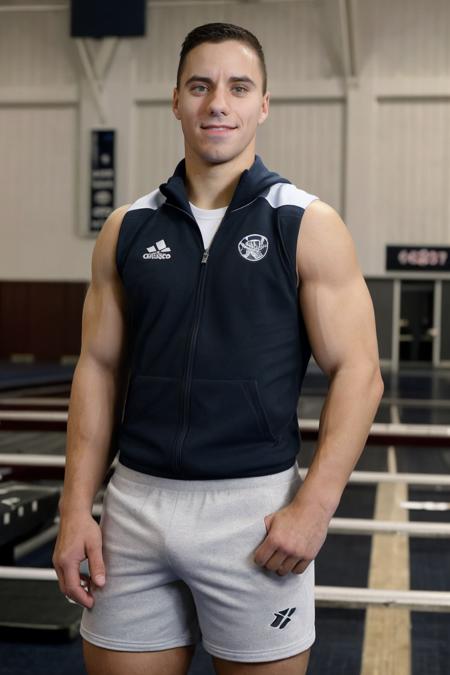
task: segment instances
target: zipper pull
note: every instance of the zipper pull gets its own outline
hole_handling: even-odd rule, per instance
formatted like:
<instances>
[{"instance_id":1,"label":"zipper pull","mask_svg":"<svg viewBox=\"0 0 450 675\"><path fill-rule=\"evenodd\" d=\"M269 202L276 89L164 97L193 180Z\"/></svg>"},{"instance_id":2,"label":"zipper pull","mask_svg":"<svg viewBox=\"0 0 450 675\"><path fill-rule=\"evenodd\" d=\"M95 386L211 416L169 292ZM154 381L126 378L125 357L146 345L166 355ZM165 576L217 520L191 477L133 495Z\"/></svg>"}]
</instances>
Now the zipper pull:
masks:
<instances>
[{"instance_id":1,"label":"zipper pull","mask_svg":"<svg viewBox=\"0 0 450 675\"><path fill-rule=\"evenodd\" d=\"M201 262L202 263L206 263L209 255L209 249L205 249L203 255Z\"/></svg>"}]
</instances>

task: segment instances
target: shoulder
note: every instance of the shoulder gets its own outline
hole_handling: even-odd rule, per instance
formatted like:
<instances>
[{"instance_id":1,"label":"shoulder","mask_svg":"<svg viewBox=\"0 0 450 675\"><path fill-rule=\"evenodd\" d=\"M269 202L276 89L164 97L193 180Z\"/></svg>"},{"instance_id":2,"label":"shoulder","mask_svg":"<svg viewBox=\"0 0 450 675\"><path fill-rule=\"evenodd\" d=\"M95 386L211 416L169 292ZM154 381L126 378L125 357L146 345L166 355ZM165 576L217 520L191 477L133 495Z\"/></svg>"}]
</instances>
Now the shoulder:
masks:
<instances>
[{"instance_id":1,"label":"shoulder","mask_svg":"<svg viewBox=\"0 0 450 675\"><path fill-rule=\"evenodd\" d=\"M149 193L136 199L134 202L129 205L128 211L137 211L142 209L146 209L157 210L166 200L166 198L160 191L158 187Z\"/></svg>"},{"instance_id":2,"label":"shoulder","mask_svg":"<svg viewBox=\"0 0 450 675\"><path fill-rule=\"evenodd\" d=\"M97 238L96 248L98 244L101 246L106 244L117 238L119 231L125 215L130 208L132 204L126 204L118 207L111 212L104 223Z\"/></svg>"},{"instance_id":3,"label":"shoulder","mask_svg":"<svg viewBox=\"0 0 450 675\"><path fill-rule=\"evenodd\" d=\"M117 248L122 226L125 218L128 214L137 216L141 210L157 210L165 200L165 198L158 188L151 192L138 198L133 202L122 205L111 212L102 227L95 244L92 259L93 272L96 271L106 276L115 276L117 271L116 262ZM139 218L131 218L130 224L139 222ZM135 229L131 226L131 230Z\"/></svg>"},{"instance_id":4,"label":"shoulder","mask_svg":"<svg viewBox=\"0 0 450 675\"><path fill-rule=\"evenodd\" d=\"M318 197L298 187L291 183L286 183L280 182L272 185L265 197L265 198L273 208L278 208L284 206L296 206L305 209L314 201L318 199Z\"/></svg>"},{"instance_id":5,"label":"shoulder","mask_svg":"<svg viewBox=\"0 0 450 675\"><path fill-rule=\"evenodd\" d=\"M112 211L104 223L96 240L92 257L92 269L93 275L96 273L103 277L109 277L115 273L115 256L118 237L123 219L131 204L125 204Z\"/></svg>"},{"instance_id":6,"label":"shoulder","mask_svg":"<svg viewBox=\"0 0 450 675\"><path fill-rule=\"evenodd\" d=\"M329 233L332 236L346 226L338 212L329 204L318 198L310 202L303 215L301 222L301 228L304 238L311 236L322 236Z\"/></svg>"},{"instance_id":7,"label":"shoulder","mask_svg":"<svg viewBox=\"0 0 450 675\"><path fill-rule=\"evenodd\" d=\"M346 269L353 269L357 264L355 246L348 228L337 211L331 205L317 198L307 207L302 217L297 246L297 266L300 277L310 279L339 276L346 273Z\"/></svg>"}]
</instances>

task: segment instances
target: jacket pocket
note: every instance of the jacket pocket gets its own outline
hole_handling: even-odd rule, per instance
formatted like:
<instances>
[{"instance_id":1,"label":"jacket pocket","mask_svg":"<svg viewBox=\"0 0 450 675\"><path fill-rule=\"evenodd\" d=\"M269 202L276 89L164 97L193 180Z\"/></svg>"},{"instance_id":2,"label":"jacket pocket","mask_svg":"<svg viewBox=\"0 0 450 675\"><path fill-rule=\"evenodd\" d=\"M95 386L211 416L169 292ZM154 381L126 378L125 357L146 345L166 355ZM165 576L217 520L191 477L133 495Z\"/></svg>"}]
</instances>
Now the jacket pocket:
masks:
<instances>
[{"instance_id":1,"label":"jacket pocket","mask_svg":"<svg viewBox=\"0 0 450 675\"><path fill-rule=\"evenodd\" d=\"M236 380L193 378L191 388L191 400L189 434L189 441L200 446L236 446L265 441L274 444L277 440L272 431L260 395L256 379Z\"/></svg>"},{"instance_id":2,"label":"jacket pocket","mask_svg":"<svg viewBox=\"0 0 450 675\"><path fill-rule=\"evenodd\" d=\"M175 434L178 421L179 397L179 378L144 375L137 375L131 380L127 396L122 425L122 429L126 436L136 443L157 448L166 451L172 441Z\"/></svg>"}]
</instances>

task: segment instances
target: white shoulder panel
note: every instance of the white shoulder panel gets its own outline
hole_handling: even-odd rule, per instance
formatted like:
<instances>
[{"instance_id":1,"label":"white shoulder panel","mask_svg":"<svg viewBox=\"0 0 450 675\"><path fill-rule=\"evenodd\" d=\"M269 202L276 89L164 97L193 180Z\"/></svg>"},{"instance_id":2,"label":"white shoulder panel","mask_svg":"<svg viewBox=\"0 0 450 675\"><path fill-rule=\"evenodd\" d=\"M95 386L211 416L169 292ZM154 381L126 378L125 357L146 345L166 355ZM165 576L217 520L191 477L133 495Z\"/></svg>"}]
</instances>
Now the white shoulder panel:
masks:
<instances>
[{"instance_id":1,"label":"white shoulder panel","mask_svg":"<svg viewBox=\"0 0 450 675\"><path fill-rule=\"evenodd\" d=\"M269 193L264 197L274 209L285 205L301 206L304 210L313 201L320 198L315 195L309 193L299 188L292 184L286 183L276 183L270 187Z\"/></svg>"},{"instance_id":2,"label":"white shoulder panel","mask_svg":"<svg viewBox=\"0 0 450 675\"><path fill-rule=\"evenodd\" d=\"M166 201L166 197L160 192L159 187L150 193L139 198L129 207L128 211L139 209L151 209L156 210Z\"/></svg>"}]
</instances>

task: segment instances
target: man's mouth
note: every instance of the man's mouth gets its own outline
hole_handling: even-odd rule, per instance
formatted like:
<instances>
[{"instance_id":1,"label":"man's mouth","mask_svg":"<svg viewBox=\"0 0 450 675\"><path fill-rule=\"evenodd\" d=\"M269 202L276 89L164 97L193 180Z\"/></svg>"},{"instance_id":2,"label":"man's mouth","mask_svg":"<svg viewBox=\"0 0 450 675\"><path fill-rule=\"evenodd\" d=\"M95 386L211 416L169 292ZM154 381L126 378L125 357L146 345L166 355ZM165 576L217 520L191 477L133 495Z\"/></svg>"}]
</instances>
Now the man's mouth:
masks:
<instances>
[{"instance_id":1,"label":"man's mouth","mask_svg":"<svg viewBox=\"0 0 450 675\"><path fill-rule=\"evenodd\" d=\"M220 125L207 125L202 127L202 131L203 130L211 134L219 134L223 135L229 133L237 128L237 127L224 126Z\"/></svg>"}]
</instances>

